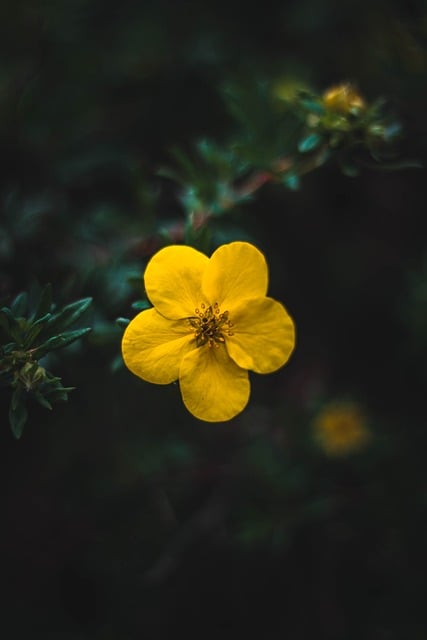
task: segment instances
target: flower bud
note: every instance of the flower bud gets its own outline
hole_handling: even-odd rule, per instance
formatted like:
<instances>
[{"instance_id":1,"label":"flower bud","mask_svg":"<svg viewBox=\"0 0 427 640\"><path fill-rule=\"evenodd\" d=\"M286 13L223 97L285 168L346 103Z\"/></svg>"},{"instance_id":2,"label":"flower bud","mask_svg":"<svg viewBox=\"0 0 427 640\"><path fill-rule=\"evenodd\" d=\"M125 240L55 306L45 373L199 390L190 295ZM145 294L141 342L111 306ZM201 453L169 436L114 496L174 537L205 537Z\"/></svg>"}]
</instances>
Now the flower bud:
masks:
<instances>
[{"instance_id":1,"label":"flower bud","mask_svg":"<svg viewBox=\"0 0 427 640\"><path fill-rule=\"evenodd\" d=\"M27 362L22 367L19 372L19 378L22 383L27 391L33 390L37 388L44 380L46 376L46 370L36 362Z\"/></svg>"},{"instance_id":2,"label":"flower bud","mask_svg":"<svg viewBox=\"0 0 427 640\"><path fill-rule=\"evenodd\" d=\"M327 109L343 114L356 114L362 110L365 109L366 105L363 99L351 84L345 83L329 88L322 96L324 105Z\"/></svg>"}]
</instances>

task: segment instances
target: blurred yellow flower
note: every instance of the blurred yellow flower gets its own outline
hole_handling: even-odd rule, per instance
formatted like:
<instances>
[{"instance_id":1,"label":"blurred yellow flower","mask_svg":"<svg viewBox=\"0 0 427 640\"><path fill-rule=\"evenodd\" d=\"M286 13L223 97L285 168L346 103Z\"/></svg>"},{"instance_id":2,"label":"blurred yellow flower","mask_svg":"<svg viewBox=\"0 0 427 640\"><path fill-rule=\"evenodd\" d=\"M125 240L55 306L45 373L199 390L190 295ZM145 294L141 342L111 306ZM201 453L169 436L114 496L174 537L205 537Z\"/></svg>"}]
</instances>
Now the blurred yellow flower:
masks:
<instances>
[{"instance_id":1,"label":"blurred yellow flower","mask_svg":"<svg viewBox=\"0 0 427 640\"><path fill-rule=\"evenodd\" d=\"M366 105L363 99L350 83L345 83L329 88L322 96L324 106L328 109L342 114L357 113L364 109Z\"/></svg>"},{"instance_id":2,"label":"blurred yellow flower","mask_svg":"<svg viewBox=\"0 0 427 640\"><path fill-rule=\"evenodd\" d=\"M314 435L321 448L328 454L332 456L341 456L362 450L369 442L371 435L367 427L365 418L359 407L355 404L347 402L345 403L332 403L325 406L317 416L314 422Z\"/></svg>"},{"instance_id":3,"label":"blurred yellow flower","mask_svg":"<svg viewBox=\"0 0 427 640\"><path fill-rule=\"evenodd\" d=\"M144 282L147 295L154 307L138 314L128 325L122 338L122 352L125 364L133 373L149 383L166 384L178 380L184 404L195 417L208 422L216 422L230 420L244 409L249 399L250 389L248 370L263 374L274 372L285 364L293 351L295 343L294 323L283 306L278 301L266 296L268 283L268 268L263 254L248 242L233 242L219 247L210 258L193 248L183 245L171 245L160 250L151 259L145 271Z\"/></svg>"}]
</instances>

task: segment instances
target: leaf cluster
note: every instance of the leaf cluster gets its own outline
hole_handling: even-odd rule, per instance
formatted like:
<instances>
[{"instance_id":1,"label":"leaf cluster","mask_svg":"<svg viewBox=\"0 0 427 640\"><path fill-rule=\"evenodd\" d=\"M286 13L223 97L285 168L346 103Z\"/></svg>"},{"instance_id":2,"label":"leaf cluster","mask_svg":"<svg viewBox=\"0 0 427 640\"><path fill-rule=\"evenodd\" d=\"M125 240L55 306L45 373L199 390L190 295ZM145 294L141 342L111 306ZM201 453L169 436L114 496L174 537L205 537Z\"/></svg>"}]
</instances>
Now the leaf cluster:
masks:
<instances>
[{"instance_id":1,"label":"leaf cluster","mask_svg":"<svg viewBox=\"0 0 427 640\"><path fill-rule=\"evenodd\" d=\"M223 91L224 101L234 121L234 131L221 145L208 139L198 140L190 154L176 147L170 151L174 166L161 168L159 174L175 181L180 187L180 200L187 217L186 242L192 244L200 234L200 227L205 227L210 218L221 216L251 198L255 192L266 183L280 184L291 190L299 189L304 175L319 168L326 163L335 161L343 173L349 176L357 175L361 168L380 169L399 169L420 164L398 157L397 144L402 134L400 124L388 110L386 101L379 99L367 104L350 84L340 85L336 91L351 91L356 98L343 104L328 101L327 94L299 88L282 97L273 80L247 85L242 82L227 85Z\"/></svg>"},{"instance_id":2,"label":"leaf cluster","mask_svg":"<svg viewBox=\"0 0 427 640\"><path fill-rule=\"evenodd\" d=\"M295 101L304 123L297 146L298 153L303 157L315 157L317 167L333 157L343 173L349 176L356 176L362 168L396 170L419 164L398 157L397 145L402 135L401 125L389 110L386 100L379 98L371 103L354 106L348 103L347 108L340 108L328 103L325 97L308 91L300 91Z\"/></svg>"},{"instance_id":3,"label":"leaf cluster","mask_svg":"<svg viewBox=\"0 0 427 640\"><path fill-rule=\"evenodd\" d=\"M43 289L37 299L36 303L32 306L30 294L25 291L17 295L9 306L3 306L0 310L0 387L11 389L11 397L9 407L9 420L12 431L16 438L21 437L28 415L28 399L32 398L45 408L52 409L52 403L68 400L68 394L74 387L64 387L60 378L54 375L46 369L44 360L51 352L68 346L91 331L91 327L69 328L76 323L92 302L91 297L83 298L59 308L54 305L52 298L52 288L49 283Z\"/></svg>"}]
</instances>

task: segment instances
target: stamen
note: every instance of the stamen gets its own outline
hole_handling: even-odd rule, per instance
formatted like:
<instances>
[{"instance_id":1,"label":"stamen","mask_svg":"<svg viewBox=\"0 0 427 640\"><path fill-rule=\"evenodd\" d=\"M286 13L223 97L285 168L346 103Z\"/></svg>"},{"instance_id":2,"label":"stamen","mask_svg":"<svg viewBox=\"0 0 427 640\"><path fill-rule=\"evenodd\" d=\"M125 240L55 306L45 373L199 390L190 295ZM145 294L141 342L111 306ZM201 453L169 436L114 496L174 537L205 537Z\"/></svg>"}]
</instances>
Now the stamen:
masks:
<instances>
[{"instance_id":1,"label":"stamen","mask_svg":"<svg viewBox=\"0 0 427 640\"><path fill-rule=\"evenodd\" d=\"M187 318L194 331L194 337L198 347L206 345L217 348L221 345L225 343L225 338L224 334L231 337L234 333L229 330L232 325L228 318L228 311L221 312L217 302L212 305L206 306L205 302L200 305L201 311L195 307L195 312L196 316Z\"/></svg>"}]
</instances>

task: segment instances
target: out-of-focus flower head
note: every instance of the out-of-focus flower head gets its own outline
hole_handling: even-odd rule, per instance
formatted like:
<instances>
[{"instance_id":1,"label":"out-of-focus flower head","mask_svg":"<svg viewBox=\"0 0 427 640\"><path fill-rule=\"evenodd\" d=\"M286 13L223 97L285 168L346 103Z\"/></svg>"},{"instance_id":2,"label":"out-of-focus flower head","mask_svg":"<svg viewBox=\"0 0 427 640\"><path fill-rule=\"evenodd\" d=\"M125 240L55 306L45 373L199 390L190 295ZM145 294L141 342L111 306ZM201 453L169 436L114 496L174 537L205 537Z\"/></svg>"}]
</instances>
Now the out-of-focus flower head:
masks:
<instances>
[{"instance_id":1,"label":"out-of-focus flower head","mask_svg":"<svg viewBox=\"0 0 427 640\"><path fill-rule=\"evenodd\" d=\"M334 402L326 404L317 415L314 421L313 426L314 437L321 449L327 454L331 456L343 456L361 451L368 445L371 438L371 433L368 428L366 418L360 406L353 402Z\"/></svg>"},{"instance_id":2,"label":"out-of-focus flower head","mask_svg":"<svg viewBox=\"0 0 427 640\"><path fill-rule=\"evenodd\" d=\"M366 108L366 103L362 97L351 83L344 83L331 87L324 92L322 96L323 104L327 110L333 111L344 115L351 114L356 115Z\"/></svg>"}]
</instances>

